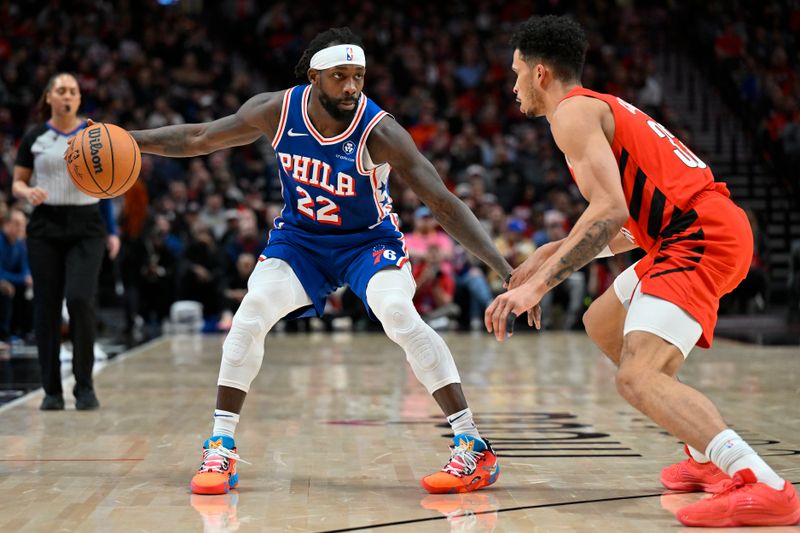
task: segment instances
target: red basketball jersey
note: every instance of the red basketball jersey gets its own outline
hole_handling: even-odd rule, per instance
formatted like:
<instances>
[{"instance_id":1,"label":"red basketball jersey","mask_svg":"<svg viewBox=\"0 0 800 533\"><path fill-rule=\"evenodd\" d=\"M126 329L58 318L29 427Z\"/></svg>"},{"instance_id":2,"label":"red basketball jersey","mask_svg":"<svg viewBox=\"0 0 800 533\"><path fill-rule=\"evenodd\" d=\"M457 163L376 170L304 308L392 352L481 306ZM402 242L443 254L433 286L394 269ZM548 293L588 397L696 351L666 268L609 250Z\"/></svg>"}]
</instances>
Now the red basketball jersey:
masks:
<instances>
[{"instance_id":1,"label":"red basketball jersey","mask_svg":"<svg viewBox=\"0 0 800 533\"><path fill-rule=\"evenodd\" d=\"M630 216L624 227L635 237L637 245L648 251L671 223L678 220L693 200L704 191L718 191L729 198L729 191L724 183L716 182L709 167L662 125L634 106L615 96L596 92L580 87L575 87L564 97L587 96L604 101L609 105L614 115L615 129L612 149L618 164Z\"/></svg>"}]
</instances>

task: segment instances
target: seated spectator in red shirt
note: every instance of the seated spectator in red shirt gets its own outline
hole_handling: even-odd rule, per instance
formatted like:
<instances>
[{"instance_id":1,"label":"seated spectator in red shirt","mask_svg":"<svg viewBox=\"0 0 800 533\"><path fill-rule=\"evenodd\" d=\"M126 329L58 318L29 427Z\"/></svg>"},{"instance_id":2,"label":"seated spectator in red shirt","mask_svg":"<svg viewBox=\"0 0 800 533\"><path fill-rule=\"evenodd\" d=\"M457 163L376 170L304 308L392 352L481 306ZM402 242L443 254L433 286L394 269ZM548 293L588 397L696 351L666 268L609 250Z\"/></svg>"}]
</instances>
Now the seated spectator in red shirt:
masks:
<instances>
[{"instance_id":1,"label":"seated spectator in red shirt","mask_svg":"<svg viewBox=\"0 0 800 533\"><path fill-rule=\"evenodd\" d=\"M425 321L435 329L446 329L449 325L449 319L459 314L459 307L452 302L455 292L455 280L450 272L450 268L445 268L446 263L443 259L442 251L437 245L433 244L428 247L425 259L416 261L412 272L417 285L417 289L413 301L415 307Z\"/></svg>"}]
</instances>

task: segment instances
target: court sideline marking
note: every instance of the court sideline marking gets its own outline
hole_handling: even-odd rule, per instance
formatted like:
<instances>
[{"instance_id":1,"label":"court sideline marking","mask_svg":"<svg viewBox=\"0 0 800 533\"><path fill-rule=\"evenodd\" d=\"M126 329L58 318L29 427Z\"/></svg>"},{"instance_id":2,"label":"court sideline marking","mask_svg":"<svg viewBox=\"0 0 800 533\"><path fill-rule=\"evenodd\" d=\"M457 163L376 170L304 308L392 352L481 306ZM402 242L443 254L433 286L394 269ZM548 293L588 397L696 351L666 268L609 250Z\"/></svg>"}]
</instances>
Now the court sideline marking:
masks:
<instances>
[{"instance_id":1,"label":"court sideline marking","mask_svg":"<svg viewBox=\"0 0 800 533\"><path fill-rule=\"evenodd\" d=\"M111 359L103 364L96 364L92 372L93 377L99 374L102 370L111 365L151 348L160 342L164 342L168 340L170 336L162 335L144 343ZM1 406L0 407L0 414L29 400L36 396L42 395L43 389L39 387ZM66 390L74 384L75 376L71 373L66 377L62 377L62 387Z\"/></svg>"}]
</instances>

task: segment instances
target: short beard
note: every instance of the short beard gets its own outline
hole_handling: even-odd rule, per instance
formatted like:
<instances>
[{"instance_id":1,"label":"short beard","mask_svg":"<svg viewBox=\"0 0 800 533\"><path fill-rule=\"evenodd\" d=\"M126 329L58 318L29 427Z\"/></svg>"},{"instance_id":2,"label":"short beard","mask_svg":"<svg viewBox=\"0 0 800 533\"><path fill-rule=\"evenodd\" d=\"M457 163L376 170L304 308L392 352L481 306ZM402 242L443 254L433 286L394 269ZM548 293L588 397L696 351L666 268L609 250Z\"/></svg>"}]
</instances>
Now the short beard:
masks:
<instances>
[{"instance_id":1,"label":"short beard","mask_svg":"<svg viewBox=\"0 0 800 533\"><path fill-rule=\"evenodd\" d=\"M329 115L336 120L342 122L347 121L351 121L355 114L358 108L357 104L350 110L344 110L338 107L339 102L330 98L320 90L318 99L320 103Z\"/></svg>"}]
</instances>

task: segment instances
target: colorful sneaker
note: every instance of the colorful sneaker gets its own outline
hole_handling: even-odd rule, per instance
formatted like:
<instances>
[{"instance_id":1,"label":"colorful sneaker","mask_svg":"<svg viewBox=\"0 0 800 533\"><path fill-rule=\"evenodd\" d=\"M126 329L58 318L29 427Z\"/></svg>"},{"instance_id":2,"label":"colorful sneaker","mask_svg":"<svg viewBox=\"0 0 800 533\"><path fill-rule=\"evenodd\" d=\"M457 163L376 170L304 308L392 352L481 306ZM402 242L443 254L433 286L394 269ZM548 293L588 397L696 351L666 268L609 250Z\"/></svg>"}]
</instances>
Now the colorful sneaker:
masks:
<instances>
[{"instance_id":1,"label":"colorful sneaker","mask_svg":"<svg viewBox=\"0 0 800 533\"><path fill-rule=\"evenodd\" d=\"M683 446L688 459L664 468L661 473L661 481L663 486L671 490L690 492L717 492L723 489L731 480L727 474L711 462L705 463L699 463L692 458L687 446Z\"/></svg>"},{"instance_id":2,"label":"colorful sneaker","mask_svg":"<svg viewBox=\"0 0 800 533\"><path fill-rule=\"evenodd\" d=\"M722 527L794 525L800 523L800 503L795 489L787 480L782 490L776 490L765 484L758 482L751 469L744 469L734 474L732 481L723 491L713 496L682 508L675 515L682 524L692 527Z\"/></svg>"},{"instance_id":3,"label":"colorful sneaker","mask_svg":"<svg viewBox=\"0 0 800 533\"><path fill-rule=\"evenodd\" d=\"M231 489L235 488L238 483L238 477L236 465L239 460L234 439L227 436L213 436L205 441L203 445L202 463L198 471L191 480L191 491L195 494L225 494Z\"/></svg>"},{"instance_id":4,"label":"colorful sneaker","mask_svg":"<svg viewBox=\"0 0 800 533\"><path fill-rule=\"evenodd\" d=\"M441 471L423 478L420 483L426 491L433 494L470 492L492 484L497 480L500 471L495 454L488 441L466 435L455 435L454 440L454 445L451 449L451 456L449 462Z\"/></svg>"}]
</instances>

